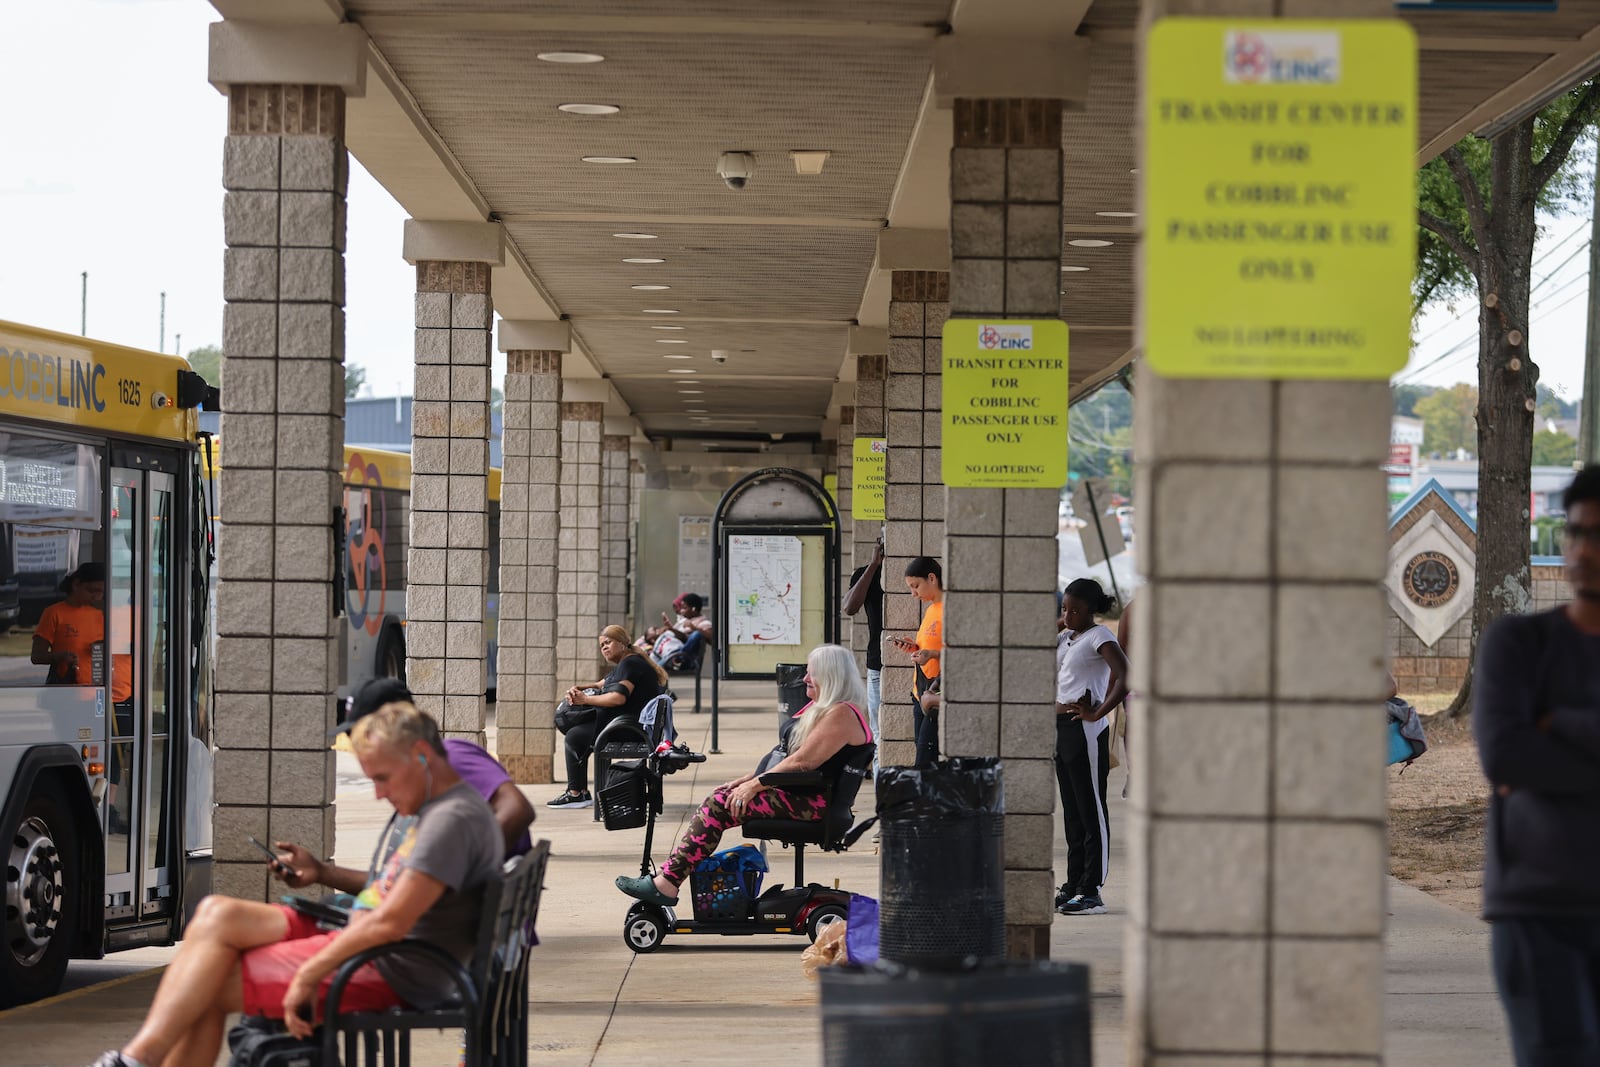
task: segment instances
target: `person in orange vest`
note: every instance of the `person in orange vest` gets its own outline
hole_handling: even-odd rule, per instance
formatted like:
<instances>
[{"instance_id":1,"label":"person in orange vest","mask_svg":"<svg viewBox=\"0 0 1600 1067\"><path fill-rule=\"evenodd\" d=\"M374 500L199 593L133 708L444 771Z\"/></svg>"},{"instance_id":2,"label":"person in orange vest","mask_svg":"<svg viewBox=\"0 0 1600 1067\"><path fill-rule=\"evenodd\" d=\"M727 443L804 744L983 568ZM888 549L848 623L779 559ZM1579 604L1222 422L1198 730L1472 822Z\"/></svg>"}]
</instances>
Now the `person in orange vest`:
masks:
<instances>
[{"instance_id":1,"label":"person in orange vest","mask_svg":"<svg viewBox=\"0 0 1600 1067\"><path fill-rule=\"evenodd\" d=\"M65 576L60 587L66 594L65 599L44 609L35 630L30 662L48 667L46 682L50 684L86 685L95 683L92 664L94 646L103 644L105 633L105 615L102 607L105 597L106 574L104 563L87 562Z\"/></svg>"}]
</instances>

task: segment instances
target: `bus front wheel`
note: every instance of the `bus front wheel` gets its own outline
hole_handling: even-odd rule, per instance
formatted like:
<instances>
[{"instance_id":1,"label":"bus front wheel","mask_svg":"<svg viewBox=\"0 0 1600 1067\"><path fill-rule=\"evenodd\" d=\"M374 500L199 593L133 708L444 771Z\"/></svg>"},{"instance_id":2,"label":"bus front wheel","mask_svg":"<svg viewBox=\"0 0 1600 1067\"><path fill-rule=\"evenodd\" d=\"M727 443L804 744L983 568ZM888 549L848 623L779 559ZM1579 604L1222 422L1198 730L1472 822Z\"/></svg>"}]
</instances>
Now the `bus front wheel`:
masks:
<instances>
[{"instance_id":1,"label":"bus front wheel","mask_svg":"<svg viewBox=\"0 0 1600 1067\"><path fill-rule=\"evenodd\" d=\"M75 902L85 888L80 884L78 835L66 800L58 784L46 777L35 781L31 795L15 825L4 828L4 897L0 904L0 937L0 1007L10 1007L54 994L61 986L76 935L77 911Z\"/></svg>"}]
</instances>

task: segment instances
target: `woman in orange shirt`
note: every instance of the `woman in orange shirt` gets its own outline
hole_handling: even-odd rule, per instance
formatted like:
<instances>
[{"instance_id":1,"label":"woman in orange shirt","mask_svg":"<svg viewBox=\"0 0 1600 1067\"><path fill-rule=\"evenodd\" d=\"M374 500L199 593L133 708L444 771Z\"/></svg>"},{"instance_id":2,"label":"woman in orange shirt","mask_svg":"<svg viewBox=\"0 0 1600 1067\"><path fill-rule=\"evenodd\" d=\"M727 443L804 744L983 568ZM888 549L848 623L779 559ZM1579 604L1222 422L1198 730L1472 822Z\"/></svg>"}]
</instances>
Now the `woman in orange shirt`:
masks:
<instances>
[{"instance_id":1,"label":"woman in orange shirt","mask_svg":"<svg viewBox=\"0 0 1600 1067\"><path fill-rule=\"evenodd\" d=\"M924 556L912 560L906 567L905 580L910 593L926 606L916 638L893 637L895 645L910 655L916 666L914 677L913 695L917 767L930 766L938 760L938 714L936 705L924 709L923 695L939 680L943 616L942 568L937 560Z\"/></svg>"}]
</instances>

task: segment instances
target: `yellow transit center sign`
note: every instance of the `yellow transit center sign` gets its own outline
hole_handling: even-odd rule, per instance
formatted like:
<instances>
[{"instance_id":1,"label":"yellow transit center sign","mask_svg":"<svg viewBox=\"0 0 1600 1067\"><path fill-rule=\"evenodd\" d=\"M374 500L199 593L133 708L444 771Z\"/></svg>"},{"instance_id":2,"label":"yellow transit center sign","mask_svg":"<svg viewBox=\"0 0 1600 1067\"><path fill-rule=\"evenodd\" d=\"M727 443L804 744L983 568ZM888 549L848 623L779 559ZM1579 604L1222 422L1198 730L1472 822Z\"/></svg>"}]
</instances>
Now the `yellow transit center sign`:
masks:
<instances>
[{"instance_id":1,"label":"yellow transit center sign","mask_svg":"<svg viewBox=\"0 0 1600 1067\"><path fill-rule=\"evenodd\" d=\"M947 486L974 488L1060 488L1068 478L1068 327L1060 320L992 320L948 319L943 329L941 476Z\"/></svg>"},{"instance_id":2,"label":"yellow transit center sign","mask_svg":"<svg viewBox=\"0 0 1600 1067\"><path fill-rule=\"evenodd\" d=\"M1410 345L1411 291L1416 245L1417 43L1409 26L1397 20L1322 22L1166 18L1148 36L1145 116L1144 355L1155 371L1174 377L1386 379L1405 365Z\"/></svg>"},{"instance_id":3,"label":"yellow transit center sign","mask_svg":"<svg viewBox=\"0 0 1600 1067\"><path fill-rule=\"evenodd\" d=\"M886 475L887 440L883 438L857 437L853 440L852 485L852 519L883 522L886 517L885 493Z\"/></svg>"}]
</instances>

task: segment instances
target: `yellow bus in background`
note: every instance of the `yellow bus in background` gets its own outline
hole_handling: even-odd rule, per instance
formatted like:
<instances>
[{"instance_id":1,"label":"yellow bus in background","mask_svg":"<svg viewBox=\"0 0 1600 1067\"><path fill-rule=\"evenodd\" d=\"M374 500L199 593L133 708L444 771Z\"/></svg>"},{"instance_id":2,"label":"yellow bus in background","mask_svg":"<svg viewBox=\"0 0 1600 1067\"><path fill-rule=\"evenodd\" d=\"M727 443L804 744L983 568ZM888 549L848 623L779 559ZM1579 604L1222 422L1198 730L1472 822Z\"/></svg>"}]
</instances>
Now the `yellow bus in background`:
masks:
<instances>
[{"instance_id":1,"label":"yellow bus in background","mask_svg":"<svg viewBox=\"0 0 1600 1067\"><path fill-rule=\"evenodd\" d=\"M339 693L346 696L374 677L406 678L406 592L410 524L411 458L407 453L374 448L345 446L343 458L342 541L338 548L348 670ZM489 572L485 629L488 663L488 700L495 698L501 470L493 467L488 474ZM219 451L225 463L225 444Z\"/></svg>"}]
</instances>

